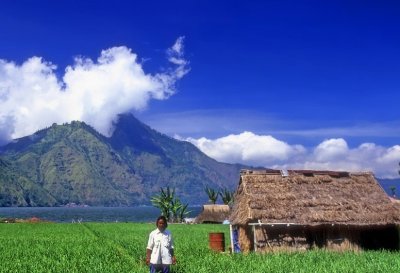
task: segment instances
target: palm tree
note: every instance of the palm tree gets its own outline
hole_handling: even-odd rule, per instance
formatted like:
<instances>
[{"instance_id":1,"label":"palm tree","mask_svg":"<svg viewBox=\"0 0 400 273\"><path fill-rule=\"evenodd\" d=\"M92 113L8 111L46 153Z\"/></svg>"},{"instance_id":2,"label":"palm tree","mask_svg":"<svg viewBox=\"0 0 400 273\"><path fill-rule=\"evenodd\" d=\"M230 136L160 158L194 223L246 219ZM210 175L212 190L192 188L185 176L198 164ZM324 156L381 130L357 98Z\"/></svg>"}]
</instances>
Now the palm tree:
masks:
<instances>
[{"instance_id":1,"label":"palm tree","mask_svg":"<svg viewBox=\"0 0 400 273\"><path fill-rule=\"evenodd\" d=\"M226 188L222 189L219 193L219 194L221 197L224 204L227 205L233 202L233 197L234 193L230 191Z\"/></svg>"},{"instance_id":2,"label":"palm tree","mask_svg":"<svg viewBox=\"0 0 400 273\"><path fill-rule=\"evenodd\" d=\"M217 200L219 193L219 191L215 191L215 190L206 186L205 189L206 194L208 195L209 201L213 204L215 204Z\"/></svg>"},{"instance_id":3,"label":"palm tree","mask_svg":"<svg viewBox=\"0 0 400 273\"><path fill-rule=\"evenodd\" d=\"M189 211L187 210L188 206L188 204L184 204L186 205L183 205L179 212L178 217L179 215L179 221L182 222L184 218L184 216L185 216L191 212L192 211Z\"/></svg>"},{"instance_id":4,"label":"palm tree","mask_svg":"<svg viewBox=\"0 0 400 273\"><path fill-rule=\"evenodd\" d=\"M394 186L390 186L390 188L392 196L393 197L395 198L396 196L396 187Z\"/></svg>"},{"instance_id":5,"label":"palm tree","mask_svg":"<svg viewBox=\"0 0 400 273\"><path fill-rule=\"evenodd\" d=\"M179 212L183 206L181 202L178 198L175 198L175 199L171 201L171 209L172 217L171 221L173 222L177 222L179 221L178 216Z\"/></svg>"},{"instance_id":6,"label":"palm tree","mask_svg":"<svg viewBox=\"0 0 400 273\"><path fill-rule=\"evenodd\" d=\"M168 221L170 221L171 215L171 209L173 201L175 197L175 189L171 190L169 186L167 186L165 190L162 188L160 188L160 194L152 197L151 199L152 205L160 209L162 215L166 217Z\"/></svg>"},{"instance_id":7,"label":"palm tree","mask_svg":"<svg viewBox=\"0 0 400 273\"><path fill-rule=\"evenodd\" d=\"M164 188L160 188L160 194L152 197L151 201L154 206L160 209L162 215L166 217L168 222L182 222L185 215L191 211L187 211L188 204L183 204L180 199L175 196L175 189L171 189L168 187Z\"/></svg>"}]
</instances>

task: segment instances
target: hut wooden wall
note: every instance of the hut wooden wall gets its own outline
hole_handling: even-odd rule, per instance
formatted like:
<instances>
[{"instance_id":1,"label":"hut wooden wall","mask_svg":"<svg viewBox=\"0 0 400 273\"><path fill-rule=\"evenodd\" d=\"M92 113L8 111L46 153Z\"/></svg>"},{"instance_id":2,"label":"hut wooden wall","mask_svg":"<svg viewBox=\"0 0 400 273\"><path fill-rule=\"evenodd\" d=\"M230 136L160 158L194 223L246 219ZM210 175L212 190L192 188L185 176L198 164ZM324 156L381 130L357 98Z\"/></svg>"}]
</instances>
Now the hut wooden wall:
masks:
<instances>
[{"instance_id":1,"label":"hut wooden wall","mask_svg":"<svg viewBox=\"0 0 400 273\"><path fill-rule=\"evenodd\" d=\"M252 229L249 225L243 226L242 225L238 227L239 231L239 244L242 252L246 253L252 251L254 248L253 240L254 240Z\"/></svg>"},{"instance_id":2,"label":"hut wooden wall","mask_svg":"<svg viewBox=\"0 0 400 273\"><path fill-rule=\"evenodd\" d=\"M307 237L302 227L294 226L255 226L256 233L257 247L257 251L262 252L288 251L305 250L310 249L310 245L307 239Z\"/></svg>"},{"instance_id":3,"label":"hut wooden wall","mask_svg":"<svg viewBox=\"0 0 400 273\"><path fill-rule=\"evenodd\" d=\"M301 251L320 248L336 251L359 251L363 249L377 249L400 250L399 228L395 225L371 226L330 225L308 226L285 226L255 226L256 234L256 248L258 252L296 251ZM254 250L254 239L252 226L241 226L239 229L239 241L242 251L246 252Z\"/></svg>"}]
</instances>

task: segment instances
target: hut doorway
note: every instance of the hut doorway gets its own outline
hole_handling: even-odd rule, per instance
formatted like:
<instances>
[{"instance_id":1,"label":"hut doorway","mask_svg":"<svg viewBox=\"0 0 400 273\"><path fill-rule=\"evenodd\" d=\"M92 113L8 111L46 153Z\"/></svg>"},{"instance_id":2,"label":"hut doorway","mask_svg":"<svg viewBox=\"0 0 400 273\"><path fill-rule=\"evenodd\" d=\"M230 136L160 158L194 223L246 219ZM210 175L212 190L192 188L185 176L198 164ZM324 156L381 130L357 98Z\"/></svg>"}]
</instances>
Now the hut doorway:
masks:
<instances>
[{"instance_id":1,"label":"hut doorway","mask_svg":"<svg viewBox=\"0 0 400 273\"><path fill-rule=\"evenodd\" d=\"M360 245L363 249L372 250L386 249L389 250L400 250L399 230L396 225L388 225L381 227L375 227L363 230L360 233Z\"/></svg>"}]
</instances>

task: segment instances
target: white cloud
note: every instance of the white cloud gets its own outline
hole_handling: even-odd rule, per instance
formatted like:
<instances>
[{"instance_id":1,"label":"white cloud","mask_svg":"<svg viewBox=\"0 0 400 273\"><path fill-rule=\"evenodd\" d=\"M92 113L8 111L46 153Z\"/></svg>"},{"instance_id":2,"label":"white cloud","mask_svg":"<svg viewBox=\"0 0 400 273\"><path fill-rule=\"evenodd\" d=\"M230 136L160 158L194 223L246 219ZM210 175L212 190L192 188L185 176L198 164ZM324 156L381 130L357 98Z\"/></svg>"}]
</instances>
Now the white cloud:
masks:
<instances>
[{"instance_id":1,"label":"white cloud","mask_svg":"<svg viewBox=\"0 0 400 273\"><path fill-rule=\"evenodd\" d=\"M175 93L175 83L189 71L188 63L183 57L183 37L179 37L173 47L167 50L167 58L175 66L166 72L153 75L145 72L137 60L137 56L127 46L115 47L102 51L97 61L80 57L76 58L74 64L66 68L62 80L57 79L55 72L56 66L38 57L32 57L20 65L0 59L0 142L28 135L53 123L63 123L75 120L85 121L104 135L109 135L112 131L112 123L120 113L142 109L146 107L149 100L153 99L164 100Z\"/></svg>"},{"instance_id":2,"label":"white cloud","mask_svg":"<svg viewBox=\"0 0 400 273\"><path fill-rule=\"evenodd\" d=\"M378 162L384 163L389 162L398 161L400 157L400 145L396 145L394 146L389 148L383 153L381 157L378 158Z\"/></svg>"},{"instance_id":3,"label":"white cloud","mask_svg":"<svg viewBox=\"0 0 400 273\"><path fill-rule=\"evenodd\" d=\"M180 78L189 72L190 68L188 67L189 63L185 58L184 60L184 37L182 36L177 39L175 43L167 52L168 56L168 60L172 63L178 66L177 70L176 68L174 75L175 74L177 78Z\"/></svg>"},{"instance_id":4,"label":"white cloud","mask_svg":"<svg viewBox=\"0 0 400 273\"><path fill-rule=\"evenodd\" d=\"M325 140L312 149L307 149L300 145L290 145L271 136L256 135L250 132L242 132L244 133L213 139L200 138L198 139L191 138L185 139L192 143L209 156L219 161L231 163L241 163L254 166L259 166L278 169L304 169L327 170L350 171L373 171L377 177L386 178L398 178L398 172L400 157L400 145L396 145L388 148L371 143L364 143L355 148L350 148L345 140L341 138L337 139L329 139Z\"/></svg>"},{"instance_id":5,"label":"white cloud","mask_svg":"<svg viewBox=\"0 0 400 273\"><path fill-rule=\"evenodd\" d=\"M343 139L330 139L324 141L317 146L314 151L314 156L316 160L320 162L331 161L338 159L342 157L348 153L348 147L346 141Z\"/></svg>"},{"instance_id":6,"label":"white cloud","mask_svg":"<svg viewBox=\"0 0 400 273\"><path fill-rule=\"evenodd\" d=\"M244 132L238 135L231 135L213 140L210 140L205 138L195 139L192 138L186 139L196 145L198 148L211 157L224 162L239 163L243 163L257 165L263 165L270 164L274 162L280 162L288 160L290 157L297 156L305 152L305 148L300 145L295 145L291 146L284 142L276 139L271 136L259 136L249 132Z\"/></svg>"}]
</instances>

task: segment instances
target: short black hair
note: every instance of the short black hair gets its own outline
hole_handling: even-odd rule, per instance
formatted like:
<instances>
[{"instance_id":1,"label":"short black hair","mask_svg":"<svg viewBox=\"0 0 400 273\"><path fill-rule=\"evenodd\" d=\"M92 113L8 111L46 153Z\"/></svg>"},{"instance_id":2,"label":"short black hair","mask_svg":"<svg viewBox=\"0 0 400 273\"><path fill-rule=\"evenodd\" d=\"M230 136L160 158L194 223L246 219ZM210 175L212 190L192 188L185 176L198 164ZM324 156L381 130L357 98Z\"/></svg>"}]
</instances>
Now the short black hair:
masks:
<instances>
[{"instance_id":1,"label":"short black hair","mask_svg":"<svg viewBox=\"0 0 400 273\"><path fill-rule=\"evenodd\" d=\"M166 228L167 226L168 228L168 225L166 217L163 215L162 215L158 217L156 221L156 227L157 225L159 220L164 220Z\"/></svg>"}]
</instances>

